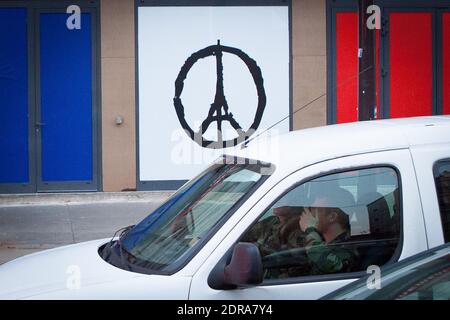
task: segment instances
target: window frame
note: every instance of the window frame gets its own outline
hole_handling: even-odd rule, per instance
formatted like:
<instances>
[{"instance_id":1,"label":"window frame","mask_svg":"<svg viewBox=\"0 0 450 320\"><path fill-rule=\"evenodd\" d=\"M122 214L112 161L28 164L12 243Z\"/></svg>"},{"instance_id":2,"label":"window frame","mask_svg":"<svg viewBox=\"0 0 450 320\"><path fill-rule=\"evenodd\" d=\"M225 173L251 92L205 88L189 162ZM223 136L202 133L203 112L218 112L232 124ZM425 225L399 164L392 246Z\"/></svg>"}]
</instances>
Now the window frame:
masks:
<instances>
[{"instance_id":1,"label":"window frame","mask_svg":"<svg viewBox=\"0 0 450 320\"><path fill-rule=\"evenodd\" d=\"M143 267L132 265L130 271L136 274L157 275L170 276L175 274L187 266L209 242L213 237L223 226L258 189L273 175L276 169L276 165L275 164L251 158L246 158L238 156L223 154L202 171L195 177L188 181L188 183L211 169L212 166L219 165L223 165L232 163L243 164L256 164L260 166L269 168L268 174L263 174L259 180L248 190L246 194L239 199L217 222L192 249L183 259L177 259L167 270L155 270ZM173 198L170 197L153 211L149 213L146 217L163 206ZM98 250L99 255L109 243L108 242L101 246ZM110 262L105 260L109 265L114 266ZM138 222L141 223L145 218Z\"/></svg>"},{"instance_id":2,"label":"window frame","mask_svg":"<svg viewBox=\"0 0 450 320\"><path fill-rule=\"evenodd\" d=\"M139 26L139 8L150 7L226 7L238 6L243 7L249 6L251 7L266 6L280 6L287 7L288 11L289 52L289 131L293 131L294 125L293 114L294 110L293 97L293 43L292 0L134 0L134 12L135 20L134 24L135 32L135 99L136 120L135 124L136 128L136 187L138 191L175 190L179 188L190 180L142 180L140 176L141 169L140 150L140 125L139 121L140 113L139 106L140 102L139 91L139 43L138 38Z\"/></svg>"},{"instance_id":3,"label":"window frame","mask_svg":"<svg viewBox=\"0 0 450 320\"><path fill-rule=\"evenodd\" d=\"M242 233L238 240L233 244L232 248L238 243L239 243L242 238L267 212L276 203L282 198L297 187L316 179L326 176L354 171L386 167L394 170L397 175L399 190L399 209L400 217L399 221L400 225L400 231L398 245L389 261L382 266L386 266L398 261L402 253L404 240L403 215L403 197L402 178L400 172L400 170L391 164L386 164L380 163L380 164L351 167L331 170L307 177L294 184L277 196L274 201L264 208L261 213ZM341 273L318 275L293 277L289 278L263 280L263 282L255 287L262 287L279 285L294 284L309 283L329 281L345 280L359 278L367 274L365 270ZM230 250L226 256L231 254L231 250Z\"/></svg>"},{"instance_id":4,"label":"window frame","mask_svg":"<svg viewBox=\"0 0 450 320\"><path fill-rule=\"evenodd\" d=\"M432 173L433 171L433 181L435 189L436 199L439 210L440 224L443 239L444 243L446 243L450 242L450 234L446 237L444 228L443 223L443 218L441 210L441 206L440 199L438 194L438 190L436 180L438 173L440 163L441 164L446 164L450 166L450 158L445 158L435 161L433 164Z\"/></svg>"}]
</instances>

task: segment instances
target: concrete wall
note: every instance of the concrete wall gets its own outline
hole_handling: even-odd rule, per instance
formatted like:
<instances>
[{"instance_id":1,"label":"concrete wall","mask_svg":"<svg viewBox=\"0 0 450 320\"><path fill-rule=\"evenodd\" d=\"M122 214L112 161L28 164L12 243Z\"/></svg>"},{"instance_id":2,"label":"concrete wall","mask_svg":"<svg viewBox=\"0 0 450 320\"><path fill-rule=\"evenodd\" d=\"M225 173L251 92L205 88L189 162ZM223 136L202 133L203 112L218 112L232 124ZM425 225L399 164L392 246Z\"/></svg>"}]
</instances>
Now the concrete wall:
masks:
<instances>
[{"instance_id":1,"label":"concrete wall","mask_svg":"<svg viewBox=\"0 0 450 320\"><path fill-rule=\"evenodd\" d=\"M136 146L135 123L136 119L135 110L135 39L134 0L101 0L101 60L102 76L102 139L103 191L117 191L136 188ZM125 119L123 125L115 125L116 116L121 116Z\"/></svg>"},{"instance_id":2,"label":"concrete wall","mask_svg":"<svg viewBox=\"0 0 450 320\"><path fill-rule=\"evenodd\" d=\"M293 107L294 111L320 96L326 93L326 63L326 0L292 0L292 35L293 57ZM304 128L320 126L327 124L326 96L323 97L298 112L294 114L293 124L295 130Z\"/></svg>"}]
</instances>

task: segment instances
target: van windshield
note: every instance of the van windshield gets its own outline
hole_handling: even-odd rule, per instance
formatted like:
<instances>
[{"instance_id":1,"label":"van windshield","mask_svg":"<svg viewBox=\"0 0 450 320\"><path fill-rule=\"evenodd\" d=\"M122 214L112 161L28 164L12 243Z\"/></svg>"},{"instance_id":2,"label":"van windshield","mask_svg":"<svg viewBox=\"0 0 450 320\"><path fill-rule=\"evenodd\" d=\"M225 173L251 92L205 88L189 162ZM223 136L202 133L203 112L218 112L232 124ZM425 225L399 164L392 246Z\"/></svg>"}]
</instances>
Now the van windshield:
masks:
<instances>
[{"instance_id":1,"label":"van windshield","mask_svg":"<svg viewBox=\"0 0 450 320\"><path fill-rule=\"evenodd\" d=\"M156 210L124 235L118 242L129 269L133 270L140 269L167 272L181 265L189 259L215 231L233 212L233 208L239 206L239 202L254 192L271 172L272 165L246 159L224 157L181 188L175 194Z\"/></svg>"}]
</instances>

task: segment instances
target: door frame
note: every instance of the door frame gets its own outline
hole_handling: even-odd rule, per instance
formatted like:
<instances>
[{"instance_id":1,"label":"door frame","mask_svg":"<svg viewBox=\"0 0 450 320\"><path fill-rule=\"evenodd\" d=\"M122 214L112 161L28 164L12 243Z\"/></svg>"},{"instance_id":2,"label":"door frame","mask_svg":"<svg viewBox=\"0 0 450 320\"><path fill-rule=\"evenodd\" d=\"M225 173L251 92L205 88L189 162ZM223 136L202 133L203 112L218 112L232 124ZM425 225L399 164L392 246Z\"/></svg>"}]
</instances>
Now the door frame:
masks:
<instances>
[{"instance_id":1,"label":"door frame","mask_svg":"<svg viewBox=\"0 0 450 320\"><path fill-rule=\"evenodd\" d=\"M29 166L29 183L17 184L0 184L0 194L16 193L55 192L101 191L103 187L101 178L102 166L102 159L101 146L102 142L101 125L101 20L101 11L100 0L64 0L60 1L42 0L34 1L30 0L6 1L0 0L0 8L23 8L27 10L28 87L28 136L29 148L28 152ZM66 13L66 8L71 5L78 5L82 11L91 13L92 79L92 141L93 145L92 156L93 173L92 181L58 182L52 182L46 183L42 182L41 169L39 165L41 161L41 154L39 136L36 132L36 125L40 119L39 81L40 77L39 69L40 65L39 46L39 12L55 12Z\"/></svg>"},{"instance_id":2,"label":"door frame","mask_svg":"<svg viewBox=\"0 0 450 320\"><path fill-rule=\"evenodd\" d=\"M435 25L436 35L436 48L437 58L436 65L437 71L436 78L437 76L436 93L437 94L436 109L438 114L442 114L443 110L443 97L444 93L443 82L444 73L443 66L443 30L442 25L443 27L443 20L442 18L444 13L450 14L450 2L449 7L445 8L441 8L436 10L436 21Z\"/></svg>"},{"instance_id":3,"label":"door frame","mask_svg":"<svg viewBox=\"0 0 450 320\"><path fill-rule=\"evenodd\" d=\"M357 12L356 2L349 0L337 2L327 0L326 36L327 40L327 114L327 125L337 123L337 61L336 38L336 13Z\"/></svg>"},{"instance_id":4,"label":"door frame","mask_svg":"<svg viewBox=\"0 0 450 320\"><path fill-rule=\"evenodd\" d=\"M28 81L27 79L28 123L28 183L0 183L0 194L19 193L31 193L36 192L36 168L35 155L36 151L35 146L35 133L34 129L35 119L35 115L34 111L35 107L34 86L34 37L32 36L34 33L34 27L32 21L33 17L32 10L22 1L0 1L0 9L11 8L22 8L26 10L27 24L27 53L28 51L27 60L27 73Z\"/></svg>"},{"instance_id":5,"label":"door frame","mask_svg":"<svg viewBox=\"0 0 450 320\"><path fill-rule=\"evenodd\" d=\"M439 205L435 179L434 175L435 171L435 166L438 162L445 161L445 162L450 161L448 148L450 147L450 143L441 143L443 144L431 145L422 145L411 147L411 157L414 159L416 174L420 183L419 188L422 200L425 224L426 228L428 231L427 237L430 249L431 248L445 243L442 225L441 211ZM446 132L437 127L435 131L445 134Z\"/></svg>"},{"instance_id":6,"label":"door frame","mask_svg":"<svg viewBox=\"0 0 450 320\"><path fill-rule=\"evenodd\" d=\"M87 8L80 6L82 13L89 13L91 16L91 59L92 99L92 163L93 167L92 176L92 181L67 181L59 182L53 181L51 182L43 181L42 176L42 140L41 131L37 124L34 129L36 134L36 146L37 192L65 192L88 191L98 191L99 173L98 165L99 161L99 144L98 140L99 126L98 100L100 93L97 87L98 77L97 70L99 65L98 60L97 44L99 43L98 38L99 33L97 24L98 18L96 8ZM36 123L41 122L41 107L40 84L40 14L45 13L66 13L66 7L56 8L44 8L34 8L35 42L35 62L36 70L35 75L36 103L35 107Z\"/></svg>"},{"instance_id":7,"label":"door frame","mask_svg":"<svg viewBox=\"0 0 450 320\"><path fill-rule=\"evenodd\" d=\"M136 182L138 191L175 190L180 187L189 180L142 180L140 174L141 169L140 150L140 118L139 114L140 110L139 83L139 43L138 39L139 25L139 8L148 7L176 7L180 6L193 7L200 7L204 6L208 7L233 6L282 6L288 8L289 55L289 131L293 131L293 77L292 18L292 0L135 0L135 6L134 10L135 18L135 50L136 54L135 69L135 81L136 85L135 90L136 104L136 173Z\"/></svg>"},{"instance_id":8,"label":"door frame","mask_svg":"<svg viewBox=\"0 0 450 320\"><path fill-rule=\"evenodd\" d=\"M385 34L383 37L380 33L380 67L384 74L385 75L380 77L380 101L382 105L383 113L382 111L383 118L390 118L391 109L390 98L390 77L391 73L390 62L390 54L391 50L390 45L390 21L389 17L391 13L401 12L410 13L431 13L431 24L432 32L431 36L432 64L432 77L431 81L432 85L432 99L431 103L432 107L432 115L437 115L437 80L437 60L436 51L437 37L436 22L437 18L436 9L432 7L424 7L414 7L410 8L400 7L387 7L382 9L382 16L383 26Z\"/></svg>"}]
</instances>

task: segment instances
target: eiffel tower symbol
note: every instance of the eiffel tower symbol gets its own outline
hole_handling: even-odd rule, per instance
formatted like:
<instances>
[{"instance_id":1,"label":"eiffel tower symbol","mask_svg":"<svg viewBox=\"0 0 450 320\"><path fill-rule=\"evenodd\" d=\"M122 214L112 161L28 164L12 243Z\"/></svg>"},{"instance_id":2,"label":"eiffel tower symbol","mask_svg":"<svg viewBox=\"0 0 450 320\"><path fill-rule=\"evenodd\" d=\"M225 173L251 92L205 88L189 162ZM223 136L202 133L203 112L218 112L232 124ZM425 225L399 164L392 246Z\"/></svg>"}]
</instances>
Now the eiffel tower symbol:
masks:
<instances>
[{"instance_id":1,"label":"eiffel tower symbol","mask_svg":"<svg viewBox=\"0 0 450 320\"><path fill-rule=\"evenodd\" d=\"M245 132L239 124L234 118L232 113L230 113L227 101L224 93L223 74L223 63L222 59L223 55L222 47L220 44L220 40L218 40L213 52L213 53L216 58L216 69L217 75L215 99L210 108L206 119L202 123L199 132L202 136L208 129L212 123L217 122L217 145L225 147L223 139L222 124L224 121L228 121L238 134L239 137L245 135Z\"/></svg>"},{"instance_id":2,"label":"eiffel tower symbol","mask_svg":"<svg viewBox=\"0 0 450 320\"><path fill-rule=\"evenodd\" d=\"M261 70L254 59L253 59L240 49L221 45L218 39L217 44L209 46L193 53L185 62L180 71L175 81L175 95L173 100L176 113L181 126L192 140L202 147L206 148L219 149L233 147L245 141L258 129L266 106L266 96L264 86L264 81ZM258 100L253 121L247 130L242 129L241 125L237 122L233 115L229 110L228 103L224 93L223 60L223 54L224 52L237 57L245 64L253 79L257 93ZM181 97L187 76L193 65L200 60L214 55L216 62L216 89L214 101L210 105L207 118L202 121L200 128L196 131L191 128L186 119L185 110ZM223 129L225 121L229 123L231 127L235 130L238 136L230 139L224 139ZM217 124L217 140L209 140L204 137L205 132L215 123Z\"/></svg>"}]
</instances>

